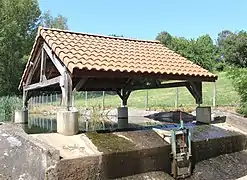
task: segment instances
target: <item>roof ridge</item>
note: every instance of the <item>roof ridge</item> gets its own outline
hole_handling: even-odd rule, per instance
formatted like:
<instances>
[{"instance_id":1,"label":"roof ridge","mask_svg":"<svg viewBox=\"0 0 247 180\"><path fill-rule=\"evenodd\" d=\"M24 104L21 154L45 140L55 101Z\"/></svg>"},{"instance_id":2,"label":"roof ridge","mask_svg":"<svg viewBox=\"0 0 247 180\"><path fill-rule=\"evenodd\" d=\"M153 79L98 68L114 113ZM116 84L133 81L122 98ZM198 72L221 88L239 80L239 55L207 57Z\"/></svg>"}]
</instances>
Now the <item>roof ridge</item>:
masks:
<instances>
[{"instance_id":1,"label":"roof ridge","mask_svg":"<svg viewBox=\"0 0 247 180\"><path fill-rule=\"evenodd\" d=\"M45 30L57 31L67 33L82 35L86 35L98 37L108 38L115 39L125 40L136 41L143 42L156 43L160 43L160 41L156 40L150 40L136 39L132 38L120 37L111 36L107 35L97 34L91 33L81 32L77 32L68 30L64 30L55 28L49 28L40 26L39 29L40 30L44 29Z\"/></svg>"}]
</instances>

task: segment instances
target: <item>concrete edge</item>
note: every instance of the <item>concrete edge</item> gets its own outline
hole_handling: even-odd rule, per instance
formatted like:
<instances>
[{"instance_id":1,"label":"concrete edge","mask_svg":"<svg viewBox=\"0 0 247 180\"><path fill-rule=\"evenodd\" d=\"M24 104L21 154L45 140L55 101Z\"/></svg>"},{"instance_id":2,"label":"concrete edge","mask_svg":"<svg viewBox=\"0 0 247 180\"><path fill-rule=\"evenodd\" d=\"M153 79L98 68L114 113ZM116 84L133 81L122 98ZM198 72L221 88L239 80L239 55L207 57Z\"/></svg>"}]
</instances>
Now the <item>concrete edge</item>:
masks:
<instances>
[{"instance_id":1,"label":"concrete edge","mask_svg":"<svg viewBox=\"0 0 247 180\"><path fill-rule=\"evenodd\" d=\"M34 146L38 147L45 156L46 168L47 168L56 164L60 159L60 155L59 150L57 150L49 145L33 137L32 137L25 133L25 132L21 126L21 124L17 124L11 123L10 124L6 124L7 126L10 125L12 129L16 129L15 134L15 135L20 137L26 140L27 141L31 142Z\"/></svg>"}]
</instances>

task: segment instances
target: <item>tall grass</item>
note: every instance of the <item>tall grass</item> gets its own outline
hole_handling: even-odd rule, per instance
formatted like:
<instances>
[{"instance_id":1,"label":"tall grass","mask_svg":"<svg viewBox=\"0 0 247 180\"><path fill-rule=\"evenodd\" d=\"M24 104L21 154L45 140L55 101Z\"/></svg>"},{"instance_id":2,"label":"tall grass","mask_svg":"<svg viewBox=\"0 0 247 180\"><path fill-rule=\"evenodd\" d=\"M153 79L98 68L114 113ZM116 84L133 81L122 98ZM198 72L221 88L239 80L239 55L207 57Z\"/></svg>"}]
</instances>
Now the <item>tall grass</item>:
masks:
<instances>
[{"instance_id":1,"label":"tall grass","mask_svg":"<svg viewBox=\"0 0 247 180\"><path fill-rule=\"evenodd\" d=\"M14 111L18 109L21 109L22 107L22 100L18 97L14 96L10 97L11 96L7 96L3 97L0 97L0 121L11 121L14 115Z\"/></svg>"}]
</instances>

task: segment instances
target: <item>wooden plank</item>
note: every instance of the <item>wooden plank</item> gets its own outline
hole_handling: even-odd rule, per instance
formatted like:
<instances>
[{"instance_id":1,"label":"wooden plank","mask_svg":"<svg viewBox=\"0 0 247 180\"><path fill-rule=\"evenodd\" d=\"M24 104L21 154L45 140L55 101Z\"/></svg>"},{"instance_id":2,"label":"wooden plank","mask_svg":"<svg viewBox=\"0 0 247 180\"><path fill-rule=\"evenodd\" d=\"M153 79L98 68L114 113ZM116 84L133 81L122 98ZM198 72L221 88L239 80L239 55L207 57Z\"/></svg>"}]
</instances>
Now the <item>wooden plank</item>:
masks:
<instances>
[{"instance_id":1,"label":"wooden plank","mask_svg":"<svg viewBox=\"0 0 247 180\"><path fill-rule=\"evenodd\" d=\"M74 69L74 77L84 77L86 76L90 78L90 77L99 78L131 78L136 79L141 77L144 78L151 78L163 80L180 80L193 81L197 81L202 82L200 81L210 82L214 82L218 79L214 77L211 77L195 76L183 75L177 75L165 74L145 73L126 72L114 71L107 71L99 70L101 71L93 70L88 70Z\"/></svg>"},{"instance_id":2,"label":"wooden plank","mask_svg":"<svg viewBox=\"0 0 247 180\"><path fill-rule=\"evenodd\" d=\"M41 82L33 84L28 85L23 87L23 88L25 91L37 89L50 86L52 85L59 84L60 82L60 80L61 76L60 76L47 80L45 80Z\"/></svg>"}]
</instances>

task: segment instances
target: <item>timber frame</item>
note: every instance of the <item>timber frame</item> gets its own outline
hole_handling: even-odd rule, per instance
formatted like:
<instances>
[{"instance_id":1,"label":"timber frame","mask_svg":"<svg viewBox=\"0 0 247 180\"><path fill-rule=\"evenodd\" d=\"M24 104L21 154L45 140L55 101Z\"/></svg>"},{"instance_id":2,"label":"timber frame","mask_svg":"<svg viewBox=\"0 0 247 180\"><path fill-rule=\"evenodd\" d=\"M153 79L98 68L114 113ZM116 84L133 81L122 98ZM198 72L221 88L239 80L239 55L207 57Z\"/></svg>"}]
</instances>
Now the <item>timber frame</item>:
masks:
<instances>
[{"instance_id":1,"label":"timber frame","mask_svg":"<svg viewBox=\"0 0 247 180\"><path fill-rule=\"evenodd\" d=\"M31 63L31 69L29 74L28 74L26 83L23 87L23 105L25 109L27 106L27 102L30 97L29 93L33 91L34 90L43 88L55 85L60 85L61 90L62 94L62 106L66 107L68 110L72 105L72 81L71 76L67 69L63 64L55 55L45 42L41 45L41 50L38 51L36 58L35 58L33 63ZM47 66L46 67L47 61L47 55L51 61L60 74L50 79L47 78L46 70ZM40 71L39 82L33 83L32 82L31 84L34 73L37 69L39 61L39 57L40 59Z\"/></svg>"},{"instance_id":2,"label":"timber frame","mask_svg":"<svg viewBox=\"0 0 247 180\"><path fill-rule=\"evenodd\" d=\"M152 74L125 73L108 71L85 70L74 68L73 74L69 71L64 63L59 59L48 45L43 40L38 47L29 64L29 70L25 82L22 82L23 98L23 107L27 108L29 98L34 94L41 91L61 91L62 95L62 106L69 110L72 106L72 97L74 92L79 91L114 91L118 94L122 101L122 106L127 106L127 101L132 91L144 89L170 88L177 87L186 87L194 98L197 104L202 104L202 81L212 81L212 79L201 79L197 77L176 76L172 75ZM146 78L152 79L157 83L141 84L139 80Z\"/></svg>"}]
</instances>

